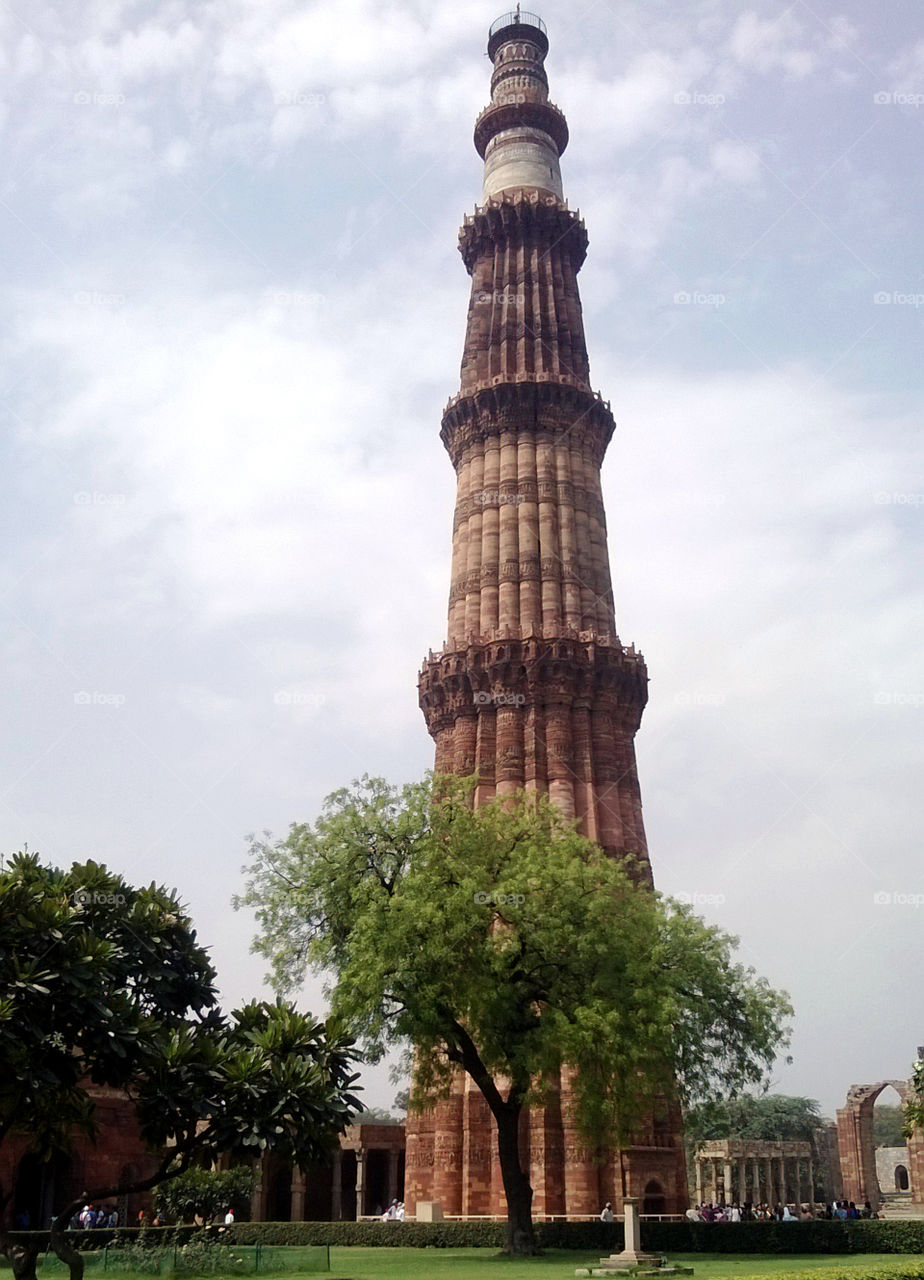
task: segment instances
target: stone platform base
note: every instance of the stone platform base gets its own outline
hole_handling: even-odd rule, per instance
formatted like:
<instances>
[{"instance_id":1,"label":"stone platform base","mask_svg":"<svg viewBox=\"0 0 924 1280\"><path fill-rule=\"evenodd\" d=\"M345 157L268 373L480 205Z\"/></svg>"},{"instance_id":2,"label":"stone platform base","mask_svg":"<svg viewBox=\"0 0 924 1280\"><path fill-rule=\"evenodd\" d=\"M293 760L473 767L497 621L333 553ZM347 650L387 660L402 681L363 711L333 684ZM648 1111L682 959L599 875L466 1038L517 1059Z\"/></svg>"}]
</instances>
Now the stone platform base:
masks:
<instances>
[{"instance_id":1,"label":"stone platform base","mask_svg":"<svg viewBox=\"0 0 924 1280\"><path fill-rule=\"evenodd\" d=\"M588 1268L576 1268L575 1277L607 1277L617 1275L627 1275L635 1277L659 1277L677 1275L694 1275L694 1269L690 1267L666 1265L646 1268L643 1264L633 1267L616 1268L603 1266Z\"/></svg>"},{"instance_id":2,"label":"stone platform base","mask_svg":"<svg viewBox=\"0 0 924 1280\"><path fill-rule=\"evenodd\" d=\"M601 1259L599 1265L586 1268L578 1268L575 1272L575 1277L638 1276L660 1277L674 1275L693 1275L693 1268L664 1264L660 1255L645 1254L639 1251L625 1251Z\"/></svg>"},{"instance_id":3,"label":"stone platform base","mask_svg":"<svg viewBox=\"0 0 924 1280\"><path fill-rule=\"evenodd\" d=\"M601 1266L597 1267L576 1267L575 1276L690 1276L695 1273L693 1267L679 1267L645 1266L645 1263L639 1263L639 1266L614 1267Z\"/></svg>"}]
</instances>

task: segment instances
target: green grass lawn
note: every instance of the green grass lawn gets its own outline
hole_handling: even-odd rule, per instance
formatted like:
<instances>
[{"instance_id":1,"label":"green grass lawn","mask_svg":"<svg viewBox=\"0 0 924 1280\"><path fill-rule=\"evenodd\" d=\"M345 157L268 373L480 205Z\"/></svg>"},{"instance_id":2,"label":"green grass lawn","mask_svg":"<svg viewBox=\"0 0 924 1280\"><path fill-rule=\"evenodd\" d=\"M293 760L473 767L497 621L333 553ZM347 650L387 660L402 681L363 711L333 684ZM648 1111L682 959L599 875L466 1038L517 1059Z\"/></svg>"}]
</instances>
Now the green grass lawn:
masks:
<instances>
[{"instance_id":1,"label":"green grass lawn","mask_svg":"<svg viewBox=\"0 0 924 1280\"><path fill-rule=\"evenodd\" d=\"M329 1280L516 1280L572 1280L575 1268L595 1264L600 1256L582 1251L549 1250L541 1258L522 1260L502 1259L493 1248L435 1249L349 1247L331 1246ZM794 1273L823 1268L863 1271L892 1263L897 1267L911 1263L924 1274L924 1255L873 1254L847 1255L671 1254L670 1261L695 1267L695 1280L730 1280L734 1277L763 1276L785 1279ZM265 1272L266 1280L314 1280L325 1273L299 1271L299 1247L267 1251L285 1254L285 1272ZM91 1265L87 1270L87 1280L156 1280L114 1269L106 1271ZM53 1269L38 1268L41 1280L67 1280L67 1270L59 1264ZM239 1280L243 1278L215 1276L209 1280ZM888 1271L879 1273L877 1280L887 1280ZM170 1271L164 1273L164 1280L172 1280ZM305 1257L315 1251L306 1249Z\"/></svg>"},{"instance_id":2,"label":"green grass lawn","mask_svg":"<svg viewBox=\"0 0 924 1280\"><path fill-rule=\"evenodd\" d=\"M388 1249L332 1247L330 1276L352 1280L512 1280L566 1280L573 1278L575 1268L597 1262L600 1255L576 1251L549 1250L542 1258L523 1260L500 1259L494 1249ZM670 1261L694 1266L696 1280L715 1280L748 1275L785 1276L799 1271L824 1267L855 1267L861 1269L866 1265L914 1261L924 1267L924 1255L781 1255L678 1254L670 1256Z\"/></svg>"}]
</instances>

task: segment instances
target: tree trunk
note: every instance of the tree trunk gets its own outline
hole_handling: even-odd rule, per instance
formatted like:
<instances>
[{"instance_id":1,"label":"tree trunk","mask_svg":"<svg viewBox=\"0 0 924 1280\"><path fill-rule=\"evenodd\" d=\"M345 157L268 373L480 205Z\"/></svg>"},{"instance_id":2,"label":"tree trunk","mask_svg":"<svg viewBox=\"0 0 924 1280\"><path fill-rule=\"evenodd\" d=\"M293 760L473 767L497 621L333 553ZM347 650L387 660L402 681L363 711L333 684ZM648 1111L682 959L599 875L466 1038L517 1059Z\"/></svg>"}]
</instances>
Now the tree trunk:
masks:
<instances>
[{"instance_id":1,"label":"tree trunk","mask_svg":"<svg viewBox=\"0 0 924 1280\"><path fill-rule=\"evenodd\" d=\"M519 1122L522 1108L508 1104L504 1109L494 1115L498 1133L498 1152L507 1204L507 1215L505 1252L517 1256L535 1256L538 1252L531 1212L533 1193L528 1177L521 1166L519 1150Z\"/></svg>"},{"instance_id":2,"label":"tree trunk","mask_svg":"<svg viewBox=\"0 0 924 1280\"><path fill-rule=\"evenodd\" d=\"M12 1237L5 1231L0 1231L0 1251L8 1258L10 1262L14 1280L36 1280L36 1266L39 1249L37 1245L23 1242Z\"/></svg>"},{"instance_id":3,"label":"tree trunk","mask_svg":"<svg viewBox=\"0 0 924 1280\"><path fill-rule=\"evenodd\" d=\"M57 1220L52 1226L50 1237L50 1247L60 1260L69 1266L70 1280L83 1280L84 1268L84 1261L80 1253L67 1238L59 1227Z\"/></svg>"}]
</instances>

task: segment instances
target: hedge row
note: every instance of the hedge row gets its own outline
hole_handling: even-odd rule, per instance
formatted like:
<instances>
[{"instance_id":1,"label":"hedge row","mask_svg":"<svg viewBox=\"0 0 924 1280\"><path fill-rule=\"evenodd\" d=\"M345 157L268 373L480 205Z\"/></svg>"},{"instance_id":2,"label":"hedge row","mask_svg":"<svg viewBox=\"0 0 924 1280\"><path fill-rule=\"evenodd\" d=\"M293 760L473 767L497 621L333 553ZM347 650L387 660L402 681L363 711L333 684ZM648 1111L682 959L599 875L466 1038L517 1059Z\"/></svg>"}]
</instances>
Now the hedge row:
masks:
<instances>
[{"instance_id":1,"label":"hedge row","mask_svg":"<svg viewBox=\"0 0 924 1280\"><path fill-rule=\"evenodd\" d=\"M924 1275L924 1262L918 1263L901 1262L886 1264L870 1264L856 1263L847 1268L840 1266L824 1266L811 1269L786 1273L785 1280L921 1280ZM757 1275L739 1277L738 1280L767 1280L767 1272ZM777 1274L777 1280L784 1280Z\"/></svg>"},{"instance_id":2,"label":"hedge row","mask_svg":"<svg viewBox=\"0 0 924 1280\"><path fill-rule=\"evenodd\" d=\"M642 1222L642 1244L645 1249L661 1253L810 1254L924 1253L924 1220L874 1220L750 1223ZM263 1244L268 1246L307 1245L462 1248L469 1247L499 1247L504 1243L504 1222L380 1223L382 1222L237 1222L232 1229L234 1242L243 1245ZM543 1247L608 1253L622 1248L623 1234L620 1223L582 1222L537 1222L537 1238ZM126 1243L139 1235L137 1227L70 1232L68 1237L81 1249L98 1249L117 1240ZM199 1227L145 1228L145 1240L153 1246L185 1242ZM16 1233L20 1237L33 1239L46 1249L49 1232Z\"/></svg>"}]
</instances>

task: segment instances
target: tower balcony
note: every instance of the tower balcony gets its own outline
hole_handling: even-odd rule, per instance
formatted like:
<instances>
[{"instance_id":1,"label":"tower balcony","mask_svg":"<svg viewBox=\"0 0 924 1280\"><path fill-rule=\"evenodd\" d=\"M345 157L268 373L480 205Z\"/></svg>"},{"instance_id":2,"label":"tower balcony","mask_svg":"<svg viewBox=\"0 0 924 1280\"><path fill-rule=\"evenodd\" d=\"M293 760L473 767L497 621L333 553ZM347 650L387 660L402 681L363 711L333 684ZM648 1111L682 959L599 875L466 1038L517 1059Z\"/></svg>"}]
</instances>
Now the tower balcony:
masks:
<instances>
[{"instance_id":1,"label":"tower balcony","mask_svg":"<svg viewBox=\"0 0 924 1280\"><path fill-rule=\"evenodd\" d=\"M526 39L541 48L543 56L548 52L549 44L546 26L541 17L533 13L519 10L519 5L516 10L501 15L491 25L489 29L488 54L492 61L498 48L505 43L518 39Z\"/></svg>"}]
</instances>

